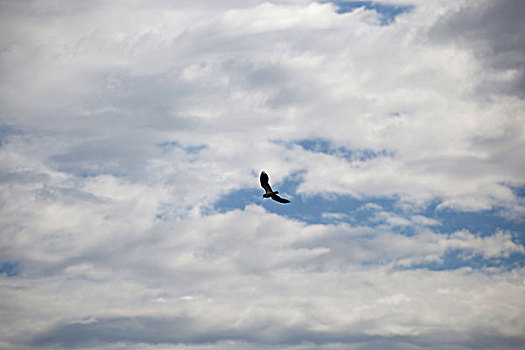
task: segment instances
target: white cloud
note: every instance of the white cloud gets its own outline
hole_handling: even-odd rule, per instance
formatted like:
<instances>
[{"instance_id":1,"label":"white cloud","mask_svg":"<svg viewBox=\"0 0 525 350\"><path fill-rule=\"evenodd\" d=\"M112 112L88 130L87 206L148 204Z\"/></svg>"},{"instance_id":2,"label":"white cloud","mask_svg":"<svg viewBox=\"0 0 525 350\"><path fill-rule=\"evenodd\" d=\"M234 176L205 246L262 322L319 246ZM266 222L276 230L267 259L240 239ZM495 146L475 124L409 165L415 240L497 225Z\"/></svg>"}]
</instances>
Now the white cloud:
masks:
<instances>
[{"instance_id":1,"label":"white cloud","mask_svg":"<svg viewBox=\"0 0 525 350\"><path fill-rule=\"evenodd\" d=\"M45 347L55 343L64 348L88 346L95 338L107 343L129 342L199 344L205 338L207 342L227 340L234 344L245 342L285 348L306 343L373 342L392 335L417 337L417 341L400 340L396 343L439 345L430 335L436 332L454 332L460 329L463 334L474 334L479 329L490 328L505 336L519 336L524 325L518 311L523 309L522 294L522 268L508 272L500 271L460 269L447 271L409 270L391 270L387 259L417 258L414 251L421 251L421 257L443 254L449 248L470 250L494 257L516 248L502 232L483 240L463 231L446 237L428 232L412 237L381 234L371 242L356 234L363 229L340 226L307 225L267 213L258 206L250 206L245 210L207 216L197 216L154 223L136 233L110 225L93 250L79 239L74 241L85 249L72 255L55 256L55 260L39 259L39 265L25 272L25 276L1 279L4 294L3 305L11 324L4 332L14 341ZM335 252L338 258L343 265L324 260ZM464 346L475 346L475 340L468 340ZM341 247L341 242L346 242L356 248ZM30 323L26 317L28 311L34 316ZM363 265L369 259L380 264ZM339 244L331 247L327 239ZM348 237L334 239L336 234ZM500 310L517 310L510 313Z\"/></svg>"},{"instance_id":2,"label":"white cloud","mask_svg":"<svg viewBox=\"0 0 525 350\"><path fill-rule=\"evenodd\" d=\"M485 30L481 25L495 5L470 1L419 2L390 26L379 26L378 14L364 9L338 16L332 5L303 0L291 1L199 1L111 3L27 2L4 1L1 5L0 74L0 262L18 262L21 270L14 276L0 275L0 348L45 348L56 344L61 348L143 348L147 347L195 349L281 349L389 347L441 348L446 338L454 348L517 348L525 328L522 266L504 261L525 253L514 232L494 228L483 235L464 230L440 234L442 223L420 214L417 209L432 201L449 210L500 210L505 217L520 220L525 204L510 187L524 186L524 104L520 97L521 61L511 59L520 40L512 37L500 55L481 57L478 50L496 47L509 15L518 28L522 22L508 11L515 2L501 1L503 11ZM370 224L348 222L348 207L323 208L325 218L335 219L336 225L310 224L269 213L256 204L226 213L215 212L213 204L231 190L258 187L258 173L267 169L274 185L294 173L299 183L296 193L308 203L309 195L350 195L359 199L392 197L397 204L390 210L370 202L357 211L373 215ZM313 138L347 150L374 151L378 157L345 159L344 154L308 151L293 142ZM455 251L464 265L474 257L495 262L496 267L462 268L440 271L415 266L439 266ZM456 20L475 7L464 26ZM445 25L461 29L459 39ZM404 228L415 231L410 235L398 233ZM470 37L473 45L458 46Z\"/></svg>"}]
</instances>

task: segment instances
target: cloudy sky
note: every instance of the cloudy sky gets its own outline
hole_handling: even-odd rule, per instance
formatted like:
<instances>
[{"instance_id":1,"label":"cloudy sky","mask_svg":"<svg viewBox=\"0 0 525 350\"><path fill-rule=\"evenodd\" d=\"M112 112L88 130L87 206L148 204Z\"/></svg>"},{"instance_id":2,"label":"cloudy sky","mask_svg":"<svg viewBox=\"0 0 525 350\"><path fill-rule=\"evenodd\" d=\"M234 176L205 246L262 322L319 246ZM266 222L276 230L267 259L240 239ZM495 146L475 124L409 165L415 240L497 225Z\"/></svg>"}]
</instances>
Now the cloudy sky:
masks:
<instances>
[{"instance_id":1,"label":"cloudy sky","mask_svg":"<svg viewBox=\"0 0 525 350\"><path fill-rule=\"evenodd\" d=\"M525 19L525 2L518 0L432 0L338 1L292 0L4 1L0 1L0 349L179 349L183 350L432 349L520 349L525 343ZM293 202L289 206L262 199L258 176L265 169L274 188Z\"/></svg>"}]
</instances>

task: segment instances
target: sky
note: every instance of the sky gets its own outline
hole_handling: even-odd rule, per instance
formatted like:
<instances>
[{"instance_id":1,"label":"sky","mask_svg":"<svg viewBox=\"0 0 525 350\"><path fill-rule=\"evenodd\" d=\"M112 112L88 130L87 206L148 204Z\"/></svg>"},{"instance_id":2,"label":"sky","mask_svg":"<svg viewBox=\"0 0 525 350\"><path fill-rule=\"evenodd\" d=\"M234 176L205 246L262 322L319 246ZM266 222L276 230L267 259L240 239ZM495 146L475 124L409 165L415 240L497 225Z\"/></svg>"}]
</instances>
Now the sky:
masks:
<instances>
[{"instance_id":1,"label":"sky","mask_svg":"<svg viewBox=\"0 0 525 350\"><path fill-rule=\"evenodd\" d=\"M484 349L521 349L525 343L525 62L525 2L518 0L391 0L379 1L249 0L5 1L0 3L0 349L142 349L213 350ZM258 174L266 170L273 188L292 203L285 205L263 198Z\"/></svg>"}]
</instances>

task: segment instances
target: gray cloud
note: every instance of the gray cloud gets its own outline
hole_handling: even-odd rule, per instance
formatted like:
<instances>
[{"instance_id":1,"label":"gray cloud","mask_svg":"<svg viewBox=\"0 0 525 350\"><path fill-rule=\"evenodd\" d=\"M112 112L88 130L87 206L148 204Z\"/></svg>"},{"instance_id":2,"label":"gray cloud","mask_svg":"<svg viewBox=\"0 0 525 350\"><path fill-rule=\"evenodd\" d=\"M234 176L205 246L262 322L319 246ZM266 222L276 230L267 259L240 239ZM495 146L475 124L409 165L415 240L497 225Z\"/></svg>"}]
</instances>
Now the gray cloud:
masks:
<instances>
[{"instance_id":1,"label":"gray cloud","mask_svg":"<svg viewBox=\"0 0 525 350\"><path fill-rule=\"evenodd\" d=\"M454 11L445 14L435 25L431 30L432 35L440 42L453 42L462 47L472 49L475 55L485 64L486 76L480 78L482 92L515 94L523 98L525 93L525 39L522 34L525 30L525 20L522 15L525 10L525 4L519 0L502 0L498 1L489 1L473 2Z\"/></svg>"},{"instance_id":2,"label":"gray cloud","mask_svg":"<svg viewBox=\"0 0 525 350\"><path fill-rule=\"evenodd\" d=\"M491 349L495 347L502 347L508 349L519 349L525 338L521 336L508 337L481 330L467 334L453 330L439 334L424 334L418 337L406 336L382 336L357 333L353 330L339 331L310 330L299 325L282 325L276 320L267 320L261 324L256 324L246 327L233 327L223 324L210 329L200 321L186 317L174 318L161 318L140 316L127 318L107 318L60 325L31 339L29 344L36 347L57 346L68 348L92 347L123 343L170 344L185 344L190 346L204 344L221 346L221 342L229 342L231 346L241 346L241 344L269 346L285 350L297 346L324 346L332 344L343 344L361 349L387 347L391 348L436 349L446 347L453 347L459 349L477 348L482 349Z\"/></svg>"}]
</instances>

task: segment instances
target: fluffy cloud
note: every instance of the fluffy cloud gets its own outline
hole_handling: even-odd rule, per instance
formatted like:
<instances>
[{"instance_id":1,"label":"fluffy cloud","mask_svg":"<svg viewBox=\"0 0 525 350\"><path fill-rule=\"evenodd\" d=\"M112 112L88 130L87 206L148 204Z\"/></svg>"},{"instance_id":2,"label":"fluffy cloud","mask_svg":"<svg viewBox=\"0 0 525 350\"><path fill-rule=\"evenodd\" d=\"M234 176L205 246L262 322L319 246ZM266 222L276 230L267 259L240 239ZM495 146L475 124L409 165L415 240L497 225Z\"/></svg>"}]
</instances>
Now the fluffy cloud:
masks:
<instances>
[{"instance_id":1,"label":"fluffy cloud","mask_svg":"<svg viewBox=\"0 0 525 350\"><path fill-rule=\"evenodd\" d=\"M513 229L525 210L521 187L525 185L521 39L508 33L508 28L522 28L518 1L478 2L471 1L391 2L411 6L387 24L375 9L363 7L338 14L336 2L284 1L200 1L109 3L94 1L78 4L45 1L3 2L0 6L1 30L0 123L0 267L0 348L183 348L187 349L432 348L518 348L523 342L523 231ZM268 170L273 185L297 181L293 204L276 214L245 198L228 198L239 202L232 211L221 210L218 200L235 190L256 190L259 170ZM514 224L507 227L493 223L481 233L463 226L447 232L443 221L424 211L431 204L442 211L497 212ZM334 204L317 213L326 221L308 223L289 217L292 209L312 207L319 197ZM369 219L360 221L337 199L351 197L360 203L357 213L367 213ZM387 197L394 205L386 209L375 201Z\"/></svg>"},{"instance_id":2,"label":"fluffy cloud","mask_svg":"<svg viewBox=\"0 0 525 350\"><path fill-rule=\"evenodd\" d=\"M486 66L469 50L460 50L439 25L457 14L443 15L444 7L421 4L389 26L379 26L365 20L376 12L359 9L339 16L328 3L288 3L262 3L238 9L186 5L179 9L137 5L126 9L110 5L78 9L32 5L30 13L45 30L31 30L35 24L24 21L24 8L6 5L6 49L3 55L5 70L3 102L7 123L43 129L41 137L52 138L56 148L39 148L44 156L67 172L108 173L142 178L150 160L158 158L154 144L175 141L191 145L208 145L208 158L246 174L260 169L260 162L278 164L283 174L304 168L307 172L299 192L332 192L355 195L399 195L411 201L425 202L437 197L446 206L466 210L479 210L502 206L508 209L522 207L508 186L522 185L523 159L523 102L518 98L497 95L489 105L473 94L485 81ZM264 152L274 140L304 139L316 136L349 149L387 150L396 156L360 162L345 162L333 157L315 157L297 150L285 153L287 166L281 157ZM435 44L424 36L427 31L440 34ZM480 7L476 11L490 13L490 8ZM139 137L142 142L125 142ZM483 30L476 37L489 36ZM48 17L57 16L52 25Z\"/></svg>"},{"instance_id":3,"label":"fluffy cloud","mask_svg":"<svg viewBox=\"0 0 525 350\"><path fill-rule=\"evenodd\" d=\"M524 305L521 297L523 272L521 268L511 271L462 269L442 271L391 269L387 259L395 259L406 267L406 257L440 255L447 249L466 249L493 256L499 256L516 248L507 235L500 233L486 239L479 239L467 233L459 233L446 237L425 233L412 238L378 234L377 239L367 240L358 234L364 229L339 226L308 225L267 213L257 205L241 211L150 223L149 229L140 228L143 234L115 227L92 249L83 243L85 250L47 260L40 258L39 265L27 270L21 277L1 279L4 292L3 307L11 321L5 335L19 346L47 347L55 344L63 348L141 343L192 344L196 348L203 343L255 344L285 348L342 343L350 344L391 342L400 346L440 346L435 334L457 334L466 347L478 346L477 334L486 328L496 333L491 341L507 346L520 337L524 321L518 316ZM35 319L28 321L26 313L31 313Z\"/></svg>"}]
</instances>

